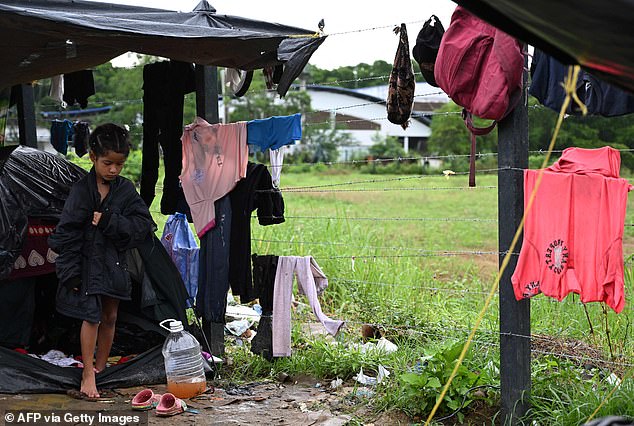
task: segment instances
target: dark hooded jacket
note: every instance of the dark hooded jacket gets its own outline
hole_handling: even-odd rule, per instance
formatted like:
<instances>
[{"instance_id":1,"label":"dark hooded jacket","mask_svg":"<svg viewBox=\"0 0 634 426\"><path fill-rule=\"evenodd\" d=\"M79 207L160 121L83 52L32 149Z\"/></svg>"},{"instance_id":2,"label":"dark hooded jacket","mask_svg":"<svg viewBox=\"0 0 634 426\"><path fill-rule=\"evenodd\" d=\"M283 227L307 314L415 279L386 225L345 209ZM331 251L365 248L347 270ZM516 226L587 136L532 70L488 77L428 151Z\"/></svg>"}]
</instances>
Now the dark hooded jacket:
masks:
<instances>
[{"instance_id":1,"label":"dark hooded jacket","mask_svg":"<svg viewBox=\"0 0 634 426\"><path fill-rule=\"evenodd\" d=\"M58 311L65 315L93 322L100 321L101 307L99 295L105 295L124 300L130 300L131 285L130 276L127 270L126 251L141 245L154 226L150 213L131 181L120 176L113 181L109 193L101 203L94 168L73 186L64 206L61 217L54 234L49 237L49 245L58 255L56 262L56 269L60 284L57 295L56 305ZM98 226L93 226L91 222L95 211L103 212ZM79 292L73 290L74 285L64 285L74 281L80 288Z\"/></svg>"}]
</instances>

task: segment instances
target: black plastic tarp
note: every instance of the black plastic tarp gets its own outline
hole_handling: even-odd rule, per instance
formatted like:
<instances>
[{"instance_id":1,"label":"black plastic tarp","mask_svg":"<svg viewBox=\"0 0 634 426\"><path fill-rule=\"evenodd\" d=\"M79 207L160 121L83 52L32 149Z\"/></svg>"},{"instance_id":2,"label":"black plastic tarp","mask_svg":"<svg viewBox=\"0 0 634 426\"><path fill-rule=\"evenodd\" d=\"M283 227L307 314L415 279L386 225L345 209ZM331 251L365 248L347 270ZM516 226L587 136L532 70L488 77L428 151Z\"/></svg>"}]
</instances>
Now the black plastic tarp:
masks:
<instances>
[{"instance_id":1,"label":"black plastic tarp","mask_svg":"<svg viewBox=\"0 0 634 426\"><path fill-rule=\"evenodd\" d=\"M31 319L43 311L54 313L54 296L57 283L54 274L46 284L50 296L36 298L33 291L11 292L17 286L24 286L24 282L6 280L22 247L29 217L45 217L54 220L58 219L72 185L86 174L85 170L56 155L24 146L0 147L0 289L4 296L0 298L0 321L3 325L0 341L7 343L2 337L30 334ZM160 321L171 318L187 323L185 308L188 295L179 272L158 238L152 234L137 248L148 279L133 289L132 301L121 303L117 329L126 323L134 325L136 329L148 332L162 340L161 335L166 333L157 326ZM59 391L80 387L81 369L57 367L44 361L12 351L15 344L7 349L0 346L0 393L41 392ZM160 348L156 347L124 364L109 368L98 376L98 385L102 387L122 387L164 382L165 376ZM136 348L147 346L150 339L135 338L136 334L130 339L133 353L142 352ZM61 326L56 321L64 318L52 317L45 326L52 328ZM21 306L19 318L11 307ZM28 340L28 336L22 336L19 340ZM30 300L18 300L22 297Z\"/></svg>"},{"instance_id":2,"label":"black plastic tarp","mask_svg":"<svg viewBox=\"0 0 634 426\"><path fill-rule=\"evenodd\" d=\"M58 219L72 185L87 172L65 159L53 154L24 146L0 148L0 280L8 277L19 254L26 234L28 217L43 217Z\"/></svg>"},{"instance_id":3,"label":"black plastic tarp","mask_svg":"<svg viewBox=\"0 0 634 426\"><path fill-rule=\"evenodd\" d=\"M135 330L141 330L136 337L128 335L128 355L140 352L137 348L148 347L148 332L162 341L166 332L158 326L160 321L170 318L175 319L187 325L186 307L187 292L180 275L158 238L152 235L138 249L150 281L143 284L151 287L137 288L137 297L133 286L133 299L120 305L117 323L117 330L133 325ZM81 369L70 367L59 367L37 358L22 354L0 345L0 393L35 393L58 392L79 388L81 377ZM166 379L160 344L149 349L125 363L109 367L97 376L97 385L101 388L126 387L163 383ZM4 306L7 301L0 298L0 320L6 329L27 327L15 318L10 317L11 310ZM54 310L54 296L35 304L35 309ZM8 286L22 284L19 282L0 282L5 292ZM147 293L151 294L151 303L148 304ZM65 318L64 324L76 321ZM58 328L60 324L48 324ZM49 284L56 287L56 281ZM41 302L50 306L43 307ZM60 314L54 314L58 320ZM115 345L119 344L115 336ZM11 330L3 330L3 334Z\"/></svg>"},{"instance_id":4,"label":"black plastic tarp","mask_svg":"<svg viewBox=\"0 0 634 426\"><path fill-rule=\"evenodd\" d=\"M19 353L6 348L0 347L0 393L46 393L61 392L71 389L79 389L81 381L82 368L60 367L43 360ZM161 347L157 346L135 357L132 361L109 367L97 376L97 387L102 388L107 388L140 386L165 382L166 378Z\"/></svg>"},{"instance_id":5,"label":"black plastic tarp","mask_svg":"<svg viewBox=\"0 0 634 426\"><path fill-rule=\"evenodd\" d=\"M555 57L565 64L579 64L592 74L634 93L634 0L608 0L604 1L590 0L561 1L543 0L454 0L477 15L504 31L529 44L537 47Z\"/></svg>"},{"instance_id":6,"label":"black plastic tarp","mask_svg":"<svg viewBox=\"0 0 634 426\"><path fill-rule=\"evenodd\" d=\"M2 67L0 74L0 88L96 66L128 51L165 57L176 60L248 70L284 64L284 72L277 91L283 96L316 49L323 43L326 38L306 29L220 14L204 0L191 12L179 12L131 6L73 0L1 0L0 5L0 56Z\"/></svg>"}]
</instances>

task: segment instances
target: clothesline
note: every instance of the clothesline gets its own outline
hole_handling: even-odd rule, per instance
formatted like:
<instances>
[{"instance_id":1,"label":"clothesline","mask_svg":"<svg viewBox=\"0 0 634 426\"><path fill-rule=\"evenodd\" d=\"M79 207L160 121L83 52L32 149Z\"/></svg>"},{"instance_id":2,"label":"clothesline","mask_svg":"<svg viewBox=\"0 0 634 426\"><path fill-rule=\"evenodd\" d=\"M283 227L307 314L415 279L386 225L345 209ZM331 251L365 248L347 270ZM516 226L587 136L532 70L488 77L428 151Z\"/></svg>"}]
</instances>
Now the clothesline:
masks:
<instances>
[{"instance_id":1,"label":"clothesline","mask_svg":"<svg viewBox=\"0 0 634 426\"><path fill-rule=\"evenodd\" d=\"M417 221L440 222L473 222L498 223L497 219L462 218L424 218L402 217L352 217L346 216L342 217L328 216L293 216L285 215L284 219L298 219L321 220L332 220L355 221ZM253 215L251 219L264 218L273 219L278 217L270 216L261 216Z\"/></svg>"},{"instance_id":2,"label":"clothesline","mask_svg":"<svg viewBox=\"0 0 634 426\"><path fill-rule=\"evenodd\" d=\"M400 287L423 290L438 291L460 294L468 294L487 295L490 293L483 291L477 291L465 289L459 289L448 287L428 286L417 284L407 284L400 282L389 283L345 278L331 277L328 281L335 282L344 282L368 285L372 286L391 287L389 288ZM545 302L560 305L562 302L550 297L531 297L531 303L538 302L540 303ZM567 299L566 304L573 304L582 306L586 304L580 301L573 301ZM625 311L634 309L634 306L627 305L624 309ZM496 292L495 297L500 296Z\"/></svg>"},{"instance_id":3,"label":"clothesline","mask_svg":"<svg viewBox=\"0 0 634 426\"><path fill-rule=\"evenodd\" d=\"M401 247L377 246L357 245L344 242L296 241L274 240L253 238L251 241L265 243L282 243L290 246L295 245L315 245L326 246L349 247L356 247L368 250L415 251L420 253L420 255L443 256L476 255L482 256L487 255L503 255L507 252L489 251L455 250L431 250L419 248ZM335 257L340 258L353 259L367 257L387 257L380 255L345 255ZM404 257L412 257L410 254ZM519 253L514 254L519 256ZM418 255L414 255L416 258Z\"/></svg>"}]
</instances>

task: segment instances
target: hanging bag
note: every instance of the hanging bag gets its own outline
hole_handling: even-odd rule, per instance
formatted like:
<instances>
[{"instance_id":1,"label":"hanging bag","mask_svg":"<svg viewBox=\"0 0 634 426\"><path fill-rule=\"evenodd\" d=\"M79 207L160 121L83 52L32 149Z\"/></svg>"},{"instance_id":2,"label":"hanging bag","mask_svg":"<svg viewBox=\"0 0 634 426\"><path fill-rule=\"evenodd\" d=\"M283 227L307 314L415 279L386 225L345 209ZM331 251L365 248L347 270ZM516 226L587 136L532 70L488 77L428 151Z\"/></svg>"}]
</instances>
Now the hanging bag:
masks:
<instances>
[{"instance_id":1,"label":"hanging bag","mask_svg":"<svg viewBox=\"0 0 634 426\"><path fill-rule=\"evenodd\" d=\"M458 5L454 12L449 26L442 39L435 65L434 75L437 83L455 103L463 107L463 119L471 135L469 187L475 186L475 156L476 136L488 134L515 106L521 97L524 59L520 43L514 38L483 21ZM488 127L474 127L472 115L485 119L495 120Z\"/></svg>"},{"instance_id":2,"label":"hanging bag","mask_svg":"<svg viewBox=\"0 0 634 426\"><path fill-rule=\"evenodd\" d=\"M436 59L445 30L438 17L432 15L424 24L417 36L415 45L412 51L412 55L417 62L423 76L427 83L435 87L439 87L434 77L434 71Z\"/></svg>"},{"instance_id":3,"label":"hanging bag","mask_svg":"<svg viewBox=\"0 0 634 426\"><path fill-rule=\"evenodd\" d=\"M399 35L399 42L392 69L389 79L387 105L387 117L389 121L395 124L399 124L404 130L408 127L414 99L415 85L415 81L409 51L409 43L405 24L401 24L400 28L396 27L394 32Z\"/></svg>"},{"instance_id":4,"label":"hanging bag","mask_svg":"<svg viewBox=\"0 0 634 426\"><path fill-rule=\"evenodd\" d=\"M188 307L192 307L192 302L196 297L198 286L199 262L199 248L197 244L193 233L190 227L185 214L181 213L177 213L169 216L164 227L161 242L179 270L189 296L188 303Z\"/></svg>"}]
</instances>

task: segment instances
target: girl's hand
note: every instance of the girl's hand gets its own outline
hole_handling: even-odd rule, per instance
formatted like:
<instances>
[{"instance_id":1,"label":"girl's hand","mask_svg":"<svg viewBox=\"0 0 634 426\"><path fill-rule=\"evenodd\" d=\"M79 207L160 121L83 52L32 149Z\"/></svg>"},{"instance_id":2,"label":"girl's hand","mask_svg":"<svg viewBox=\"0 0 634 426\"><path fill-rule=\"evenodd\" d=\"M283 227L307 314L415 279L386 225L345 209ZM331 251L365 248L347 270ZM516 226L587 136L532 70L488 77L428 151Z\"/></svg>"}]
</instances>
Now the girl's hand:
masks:
<instances>
[{"instance_id":1,"label":"girl's hand","mask_svg":"<svg viewBox=\"0 0 634 426\"><path fill-rule=\"evenodd\" d=\"M96 212L96 210L93 214L93 216L92 225L97 226L101 218L102 214L101 212Z\"/></svg>"}]
</instances>

